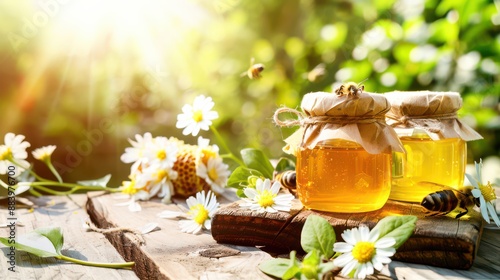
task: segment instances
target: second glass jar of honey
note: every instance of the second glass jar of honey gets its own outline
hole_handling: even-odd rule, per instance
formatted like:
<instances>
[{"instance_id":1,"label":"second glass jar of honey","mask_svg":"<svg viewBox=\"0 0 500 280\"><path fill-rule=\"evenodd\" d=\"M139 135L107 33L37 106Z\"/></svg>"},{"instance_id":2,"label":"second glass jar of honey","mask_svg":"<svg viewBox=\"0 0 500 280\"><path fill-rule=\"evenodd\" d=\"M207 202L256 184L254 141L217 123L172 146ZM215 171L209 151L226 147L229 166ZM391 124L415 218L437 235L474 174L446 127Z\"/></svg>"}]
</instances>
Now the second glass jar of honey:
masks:
<instances>
[{"instance_id":1,"label":"second glass jar of honey","mask_svg":"<svg viewBox=\"0 0 500 280\"><path fill-rule=\"evenodd\" d=\"M390 110L387 114L387 123L395 128L404 146L406 154L394 153L392 188L390 199L412 202L420 202L428 194L448 188L458 189L462 187L464 178L467 155L466 141L481 139L479 134L458 119L457 112L462 106L461 96L455 92L436 92L422 91L420 92L392 92L384 94L392 105Z\"/></svg>"},{"instance_id":2,"label":"second glass jar of honey","mask_svg":"<svg viewBox=\"0 0 500 280\"><path fill-rule=\"evenodd\" d=\"M291 139L301 139L301 143L294 149L294 153L297 157L296 172L297 182L297 193L300 200L306 208L331 212L341 212L352 213L373 211L381 208L387 201L390 193L391 183L391 151L403 152L402 146L394 130L385 123L384 115L391 108L384 95L359 92L355 95L344 95L338 96L333 93L317 92L304 95L301 105L302 111L300 122L301 127Z\"/></svg>"}]
</instances>

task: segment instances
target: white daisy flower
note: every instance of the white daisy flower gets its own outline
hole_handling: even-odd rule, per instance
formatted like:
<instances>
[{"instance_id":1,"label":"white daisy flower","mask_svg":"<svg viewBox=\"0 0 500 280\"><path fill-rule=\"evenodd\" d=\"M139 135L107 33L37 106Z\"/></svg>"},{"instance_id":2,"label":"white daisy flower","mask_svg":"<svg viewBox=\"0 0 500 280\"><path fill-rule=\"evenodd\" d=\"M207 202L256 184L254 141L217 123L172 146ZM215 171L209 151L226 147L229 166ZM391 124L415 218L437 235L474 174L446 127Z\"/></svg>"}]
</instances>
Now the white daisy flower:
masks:
<instances>
[{"instance_id":1,"label":"white daisy flower","mask_svg":"<svg viewBox=\"0 0 500 280\"><path fill-rule=\"evenodd\" d=\"M10 166L14 165L18 168L15 168L15 173L12 177L17 177L25 170L31 165L25 160L28 155L26 149L31 146L29 142L24 141L25 137L24 135L16 135L13 133L7 133L4 138L4 145L0 145L0 174L7 174L9 165Z\"/></svg>"},{"instance_id":2,"label":"white daisy flower","mask_svg":"<svg viewBox=\"0 0 500 280\"><path fill-rule=\"evenodd\" d=\"M126 181L122 182L122 193L128 194L130 196L130 200L126 202L116 204L116 206L128 206L129 211L132 212L138 212L142 210L140 204L136 201L141 200L145 200L149 199L149 193L142 189L137 187L136 181L137 180L133 179L130 181Z\"/></svg>"},{"instance_id":3,"label":"white daisy flower","mask_svg":"<svg viewBox=\"0 0 500 280\"><path fill-rule=\"evenodd\" d=\"M38 160L48 162L46 161L50 161L51 156L54 151L56 148L56 146L54 145L48 145L50 146L46 146L39 148L38 148L33 151L32 152L33 157Z\"/></svg>"},{"instance_id":4,"label":"white daisy flower","mask_svg":"<svg viewBox=\"0 0 500 280\"><path fill-rule=\"evenodd\" d=\"M281 186L279 182L275 181L271 187L271 181L268 179L263 180L259 178L256 182L256 188L244 188L244 194L248 197L243 199L245 203L240 204L241 207L260 212L265 212L274 213L278 211L282 211L289 212L291 207L291 203L294 198L294 196L290 194L278 194Z\"/></svg>"},{"instance_id":5,"label":"white daisy flower","mask_svg":"<svg viewBox=\"0 0 500 280\"><path fill-rule=\"evenodd\" d=\"M178 221L182 232L190 233L195 234L201 231L203 227L210 231L211 227L211 219L214 215L219 205L214 194L210 190L205 197L205 191L201 191L196 194L196 199L192 196L187 199L186 202L189 208L187 215L189 220L184 220Z\"/></svg>"},{"instance_id":6,"label":"white daisy flower","mask_svg":"<svg viewBox=\"0 0 500 280\"><path fill-rule=\"evenodd\" d=\"M204 130L208 131L212 121L219 117L217 111L211 111L214 106L214 102L213 102L211 97L205 97L204 95L200 95L195 98L193 105L185 104L182 109L183 113L177 116L176 128L184 128L182 133L185 135L191 134L194 136L198 135L200 130Z\"/></svg>"},{"instance_id":7,"label":"white daisy flower","mask_svg":"<svg viewBox=\"0 0 500 280\"><path fill-rule=\"evenodd\" d=\"M156 137L150 145L145 148L144 154L147 159L147 163L150 165L157 165L162 168L172 168L177 159L178 147L176 143L171 141L165 137Z\"/></svg>"},{"instance_id":8,"label":"white daisy flower","mask_svg":"<svg viewBox=\"0 0 500 280\"><path fill-rule=\"evenodd\" d=\"M144 153L144 149L148 146L152 144L153 140L151 133L147 132L142 136L136 133L135 137L136 141L129 139L129 143L133 146L131 147L127 147L124 154L122 154L120 158L122 162L127 163L134 163L131 168L131 173L135 173L140 165L145 161Z\"/></svg>"},{"instance_id":9,"label":"white daisy flower","mask_svg":"<svg viewBox=\"0 0 500 280\"><path fill-rule=\"evenodd\" d=\"M357 227L350 230L345 230L341 235L345 242L336 242L334 245L334 251L342 254L333 261L334 265L338 267L343 267L340 273L342 276L349 277L354 269L354 278L363 279L367 276L373 274L375 269L379 271L383 268L383 265L391 262L390 256L393 256L396 250L392 247L396 242L395 238L389 237L379 238L380 233L376 230L370 231L368 227L364 226Z\"/></svg>"},{"instance_id":10,"label":"white daisy flower","mask_svg":"<svg viewBox=\"0 0 500 280\"><path fill-rule=\"evenodd\" d=\"M466 176L474 188L472 191L472 193L476 201L479 201L479 205L481 214L485 221L489 224L490 222L490 216L498 227L500 227L500 220L496 212L494 203L496 200L496 196L495 191L491 185L492 184L488 181L486 185L482 183L482 158L479 164L475 162L476 171L477 179L467 173Z\"/></svg>"},{"instance_id":11,"label":"white daisy flower","mask_svg":"<svg viewBox=\"0 0 500 280\"><path fill-rule=\"evenodd\" d=\"M177 171L170 168L162 168L160 165L156 164L147 167L143 170L141 175L137 180L137 188L142 189L148 190L150 198L158 194L158 197L163 198L162 202L166 203L170 203L172 195L174 195L174 190L173 186L172 181L177 179L178 175Z\"/></svg>"},{"instance_id":12,"label":"white daisy flower","mask_svg":"<svg viewBox=\"0 0 500 280\"><path fill-rule=\"evenodd\" d=\"M201 163L197 166L196 175L204 179L210 186L212 190L217 193L220 193L224 192L224 188L229 177L230 173L228 165L224 164L221 157L217 157L213 158L210 158L207 165Z\"/></svg>"},{"instance_id":13,"label":"white daisy flower","mask_svg":"<svg viewBox=\"0 0 500 280\"><path fill-rule=\"evenodd\" d=\"M206 165L207 165L210 158L214 158L219 156L219 148L216 144L210 145L210 140L204 138L200 136L198 139L198 145L199 151L197 155L197 159L196 160L197 164L202 163Z\"/></svg>"}]
</instances>

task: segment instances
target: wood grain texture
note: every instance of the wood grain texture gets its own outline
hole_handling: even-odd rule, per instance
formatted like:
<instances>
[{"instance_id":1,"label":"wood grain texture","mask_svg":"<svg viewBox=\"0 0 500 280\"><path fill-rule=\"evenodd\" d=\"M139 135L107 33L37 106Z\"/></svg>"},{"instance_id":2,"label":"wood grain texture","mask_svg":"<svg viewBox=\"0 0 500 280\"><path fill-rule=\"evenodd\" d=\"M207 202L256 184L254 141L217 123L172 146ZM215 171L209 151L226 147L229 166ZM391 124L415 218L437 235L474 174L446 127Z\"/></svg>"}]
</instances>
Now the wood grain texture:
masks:
<instances>
[{"instance_id":1,"label":"wood grain texture","mask_svg":"<svg viewBox=\"0 0 500 280\"><path fill-rule=\"evenodd\" d=\"M454 219L447 217L427 217L423 209L418 205L393 201L389 201L381 210L364 213L347 214L343 213L332 213L302 209L301 205L296 203L292 209L291 213L280 212L276 213L256 213L240 208L238 202L229 205L219 210L213 219L212 228L212 235L217 242L250 246L265 246L280 251L287 252L294 250L301 252L300 239L301 230L308 216L314 214L327 219L334 228L338 241L342 241L341 233L346 229L364 224L371 228L381 219L389 215L415 215L419 217L413 236L402 246L398 250L393 259L406 262L458 269L469 269L473 264L477 251L483 227L480 215L476 211L471 211L468 217L461 219Z\"/></svg>"},{"instance_id":2,"label":"wood grain texture","mask_svg":"<svg viewBox=\"0 0 500 280\"><path fill-rule=\"evenodd\" d=\"M270 259L270 255L254 247L247 247L217 244L209 232L205 231L198 235L194 235L181 232L177 220L157 218L157 214L164 210L181 211L180 207L175 204L166 205L156 201L149 201L141 202L142 212L130 213L126 207L114 206L118 202L110 195L89 194L87 209L89 214L96 225L101 228L122 226L137 228L149 223L154 222L159 224L160 230L152 232L144 236L147 244L143 246L133 242L133 235L126 233L116 233L106 234L111 243L115 246L118 252L127 260L137 262L134 270L141 279L270 279L258 269L258 264L265 260ZM181 208L183 200L178 202Z\"/></svg>"},{"instance_id":3,"label":"wood grain texture","mask_svg":"<svg viewBox=\"0 0 500 280\"><path fill-rule=\"evenodd\" d=\"M64 255L78 259L96 262L120 263L125 261L102 234L86 231L83 227L83 221L88 219L85 209L86 195L72 195L68 197L57 197L53 196L38 198L29 197L35 207L33 212L28 209L19 207L16 211L17 216L24 226L17 226L16 237L40 227L57 226L62 228L64 236L64 245L62 251ZM104 279L108 280L117 279L138 279L135 273L130 270L101 268L79 265L57 260L53 258L41 258L22 251L16 250L16 273L7 270L9 265L6 261L6 254L10 251L1 244L0 270L2 274L2 279ZM7 211L3 206L0 212L1 223L6 223ZM0 236L7 236L8 228L0 228Z\"/></svg>"}]
</instances>

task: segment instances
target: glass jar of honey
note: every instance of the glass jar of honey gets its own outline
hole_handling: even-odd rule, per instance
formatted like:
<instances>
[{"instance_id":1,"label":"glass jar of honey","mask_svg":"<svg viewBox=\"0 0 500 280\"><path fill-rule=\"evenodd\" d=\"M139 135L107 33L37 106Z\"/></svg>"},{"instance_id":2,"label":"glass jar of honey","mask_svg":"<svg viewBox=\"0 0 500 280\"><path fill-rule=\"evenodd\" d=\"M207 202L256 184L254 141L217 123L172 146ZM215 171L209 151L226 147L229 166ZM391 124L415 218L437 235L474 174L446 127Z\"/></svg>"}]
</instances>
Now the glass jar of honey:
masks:
<instances>
[{"instance_id":1,"label":"glass jar of honey","mask_svg":"<svg viewBox=\"0 0 500 280\"><path fill-rule=\"evenodd\" d=\"M389 197L391 185L392 151L403 152L403 148L394 130L385 123L385 113L391 108L384 95L359 92L355 95L339 95L323 92L316 92L304 95L301 105L303 113L290 109L285 111L295 111L300 119L292 124L302 126L289 139L285 140L288 144L286 151L293 151L297 158L296 170L297 186L297 194L299 199L306 208L322 211L352 213L373 211L381 208L385 204ZM285 125L278 120L278 125Z\"/></svg>"},{"instance_id":2,"label":"glass jar of honey","mask_svg":"<svg viewBox=\"0 0 500 280\"><path fill-rule=\"evenodd\" d=\"M386 115L387 123L394 127L404 146L406 154L393 153L393 165L392 186L390 198L395 200L420 203L425 196L431 193L448 188L460 189L463 185L467 156L467 150L466 141L481 139L479 134L458 119L457 112L462 106L461 96L455 92L435 92L424 91L420 92L393 92L384 94L391 104L391 110Z\"/></svg>"}]
</instances>

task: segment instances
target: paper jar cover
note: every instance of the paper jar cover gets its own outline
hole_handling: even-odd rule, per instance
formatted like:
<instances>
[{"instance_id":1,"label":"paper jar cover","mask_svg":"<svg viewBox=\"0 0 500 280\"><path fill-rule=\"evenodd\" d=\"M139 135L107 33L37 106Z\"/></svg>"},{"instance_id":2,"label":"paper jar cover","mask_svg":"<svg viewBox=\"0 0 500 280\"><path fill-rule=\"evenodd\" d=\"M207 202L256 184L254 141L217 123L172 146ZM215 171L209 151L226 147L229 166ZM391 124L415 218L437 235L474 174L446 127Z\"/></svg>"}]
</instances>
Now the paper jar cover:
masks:
<instances>
[{"instance_id":1,"label":"paper jar cover","mask_svg":"<svg viewBox=\"0 0 500 280\"><path fill-rule=\"evenodd\" d=\"M289 139L302 139L302 147L313 149L319 142L331 139L342 139L352 141L361 145L367 152L372 154L385 153L392 151L404 152L403 147L396 133L393 128L386 124L384 116L386 112L390 109L390 105L386 98L382 95L363 92L353 96L344 95L340 96L333 93L319 92L313 92L305 95L302 100L301 108L304 113L301 117L300 123L301 127L285 141L291 145L293 145Z\"/></svg>"},{"instance_id":2,"label":"paper jar cover","mask_svg":"<svg viewBox=\"0 0 500 280\"><path fill-rule=\"evenodd\" d=\"M452 138L460 138L467 141L482 139L482 136L475 131L470 127L458 119L457 112L462 106L462 100L459 93L455 92L408 91L395 91L383 94L391 104L391 109L386 115L386 122L393 127L397 129L418 129L426 131L431 139L436 140Z\"/></svg>"}]
</instances>

